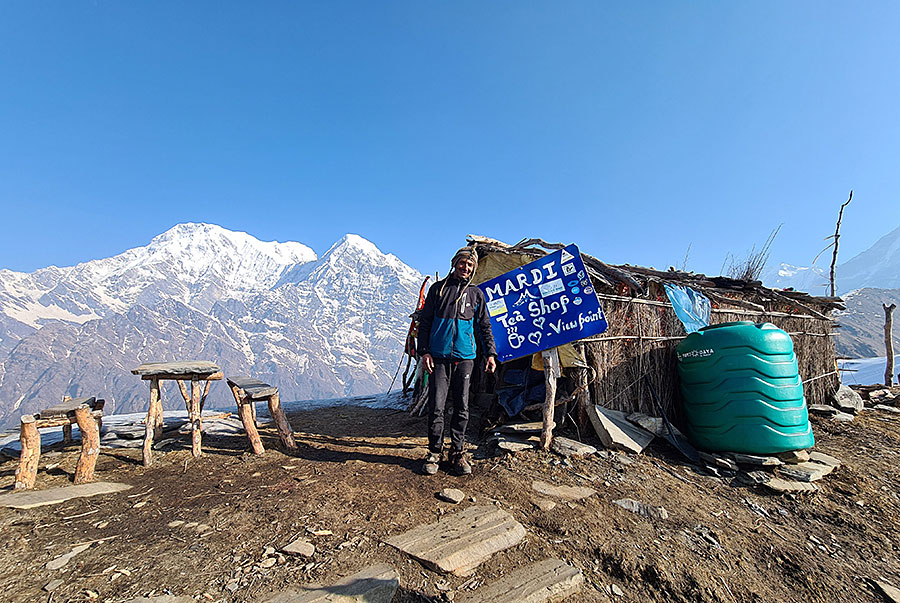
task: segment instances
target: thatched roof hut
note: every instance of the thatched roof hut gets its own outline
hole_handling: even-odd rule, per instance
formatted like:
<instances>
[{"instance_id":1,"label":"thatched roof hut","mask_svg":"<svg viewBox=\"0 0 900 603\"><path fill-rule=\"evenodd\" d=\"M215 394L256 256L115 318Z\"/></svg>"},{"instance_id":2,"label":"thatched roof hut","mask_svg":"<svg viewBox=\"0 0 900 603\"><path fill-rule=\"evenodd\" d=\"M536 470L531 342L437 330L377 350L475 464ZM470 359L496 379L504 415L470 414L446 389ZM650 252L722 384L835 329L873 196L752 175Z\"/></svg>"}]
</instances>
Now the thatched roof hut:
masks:
<instances>
[{"instance_id":1,"label":"thatched roof hut","mask_svg":"<svg viewBox=\"0 0 900 603\"><path fill-rule=\"evenodd\" d=\"M664 288L666 283L686 286L705 295L711 302L711 324L736 321L770 322L792 335L807 403L822 403L839 385L835 359L833 310L844 308L839 298L814 297L802 292L774 290L763 286L761 282L738 280L673 270L663 271L635 266L607 264L582 252L582 257L610 326L604 334L575 342L575 358L563 359L564 366L575 367L586 364L586 369L569 371L572 383L588 381L591 402L617 410L657 415L647 385L647 378L660 396L664 410L678 422L680 393L677 388L675 346L687 336L684 326L676 316ZM467 241L477 249L480 261L474 281L483 282L563 247L536 239L528 239L512 245L482 236L470 235Z\"/></svg>"}]
</instances>

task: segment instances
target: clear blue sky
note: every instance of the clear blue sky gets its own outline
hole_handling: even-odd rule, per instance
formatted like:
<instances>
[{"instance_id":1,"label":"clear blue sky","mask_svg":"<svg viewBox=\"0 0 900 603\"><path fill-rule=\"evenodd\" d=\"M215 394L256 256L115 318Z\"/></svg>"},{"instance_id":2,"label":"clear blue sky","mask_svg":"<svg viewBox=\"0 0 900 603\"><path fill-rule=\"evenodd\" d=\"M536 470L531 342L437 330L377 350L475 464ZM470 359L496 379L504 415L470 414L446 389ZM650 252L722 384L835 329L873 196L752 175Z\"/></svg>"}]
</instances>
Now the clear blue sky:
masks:
<instances>
[{"instance_id":1,"label":"clear blue sky","mask_svg":"<svg viewBox=\"0 0 900 603\"><path fill-rule=\"evenodd\" d=\"M821 248L851 187L856 192L844 218L841 259L848 259L900 224L900 2L465 2L146 2L5 0L0 6L0 267L23 271L105 257L142 244L180 221L208 221L267 240L297 240L321 253L345 232L358 233L422 271L446 270L450 256L470 231L512 242L527 236L573 243L606 261L657 266L681 265L689 245L688 269L717 274L727 253L744 254L783 222L771 259L807 265Z\"/></svg>"}]
</instances>

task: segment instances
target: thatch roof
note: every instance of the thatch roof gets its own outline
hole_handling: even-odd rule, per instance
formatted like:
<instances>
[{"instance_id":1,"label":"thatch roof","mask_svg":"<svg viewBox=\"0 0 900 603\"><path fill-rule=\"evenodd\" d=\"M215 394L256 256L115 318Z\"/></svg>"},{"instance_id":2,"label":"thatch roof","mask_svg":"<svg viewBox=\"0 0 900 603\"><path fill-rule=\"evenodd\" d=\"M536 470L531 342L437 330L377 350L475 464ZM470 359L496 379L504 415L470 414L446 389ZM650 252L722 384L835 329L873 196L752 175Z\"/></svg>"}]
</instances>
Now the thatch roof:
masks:
<instances>
[{"instance_id":1,"label":"thatch roof","mask_svg":"<svg viewBox=\"0 0 900 603\"><path fill-rule=\"evenodd\" d=\"M706 295L715 303L723 303L761 312L769 313L763 303L774 302L794 307L798 312L807 313L822 320L832 320L824 313L829 310L844 309L843 300L837 297L820 297L797 291L772 289L764 286L761 281L745 281L722 276L711 277L700 273L678 271L673 268L663 271L639 266L607 264L581 250L582 258L596 288L616 291L627 297L644 297L649 293L650 283L669 283L687 286ZM469 235L466 240L482 255L493 253L508 254L537 258L564 247L564 244L546 242L538 238L525 239L513 245L479 235Z\"/></svg>"}]
</instances>

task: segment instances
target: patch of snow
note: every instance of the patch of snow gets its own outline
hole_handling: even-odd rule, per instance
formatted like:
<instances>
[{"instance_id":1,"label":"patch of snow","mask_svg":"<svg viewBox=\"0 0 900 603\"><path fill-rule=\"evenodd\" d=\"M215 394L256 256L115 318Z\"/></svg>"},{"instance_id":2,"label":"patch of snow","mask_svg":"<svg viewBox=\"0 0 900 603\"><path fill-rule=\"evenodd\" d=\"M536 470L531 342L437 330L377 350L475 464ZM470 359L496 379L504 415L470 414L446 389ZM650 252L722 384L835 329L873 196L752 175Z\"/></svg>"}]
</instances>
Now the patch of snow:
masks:
<instances>
[{"instance_id":1,"label":"patch of snow","mask_svg":"<svg viewBox=\"0 0 900 603\"><path fill-rule=\"evenodd\" d=\"M886 357L878 357L874 358L843 360L838 360L838 365L840 374L841 382L846 385L872 385L884 383L884 375L887 361ZM895 359L895 364L894 371L892 371L894 383L897 383L898 364Z\"/></svg>"}]
</instances>

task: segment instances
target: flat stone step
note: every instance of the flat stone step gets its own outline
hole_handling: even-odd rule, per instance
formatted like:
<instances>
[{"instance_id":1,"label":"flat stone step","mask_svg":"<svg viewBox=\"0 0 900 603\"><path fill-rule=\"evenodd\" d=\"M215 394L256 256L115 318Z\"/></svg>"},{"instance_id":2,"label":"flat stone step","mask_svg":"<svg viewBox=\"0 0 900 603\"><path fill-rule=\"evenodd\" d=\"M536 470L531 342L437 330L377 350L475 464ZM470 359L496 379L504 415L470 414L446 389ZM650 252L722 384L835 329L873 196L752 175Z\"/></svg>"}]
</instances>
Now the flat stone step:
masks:
<instances>
[{"instance_id":1,"label":"flat stone step","mask_svg":"<svg viewBox=\"0 0 900 603\"><path fill-rule=\"evenodd\" d=\"M794 480L806 482L817 481L834 470L835 466L816 462L805 462L800 464L782 466L776 469L776 473L782 477Z\"/></svg>"},{"instance_id":2,"label":"flat stone step","mask_svg":"<svg viewBox=\"0 0 900 603\"><path fill-rule=\"evenodd\" d=\"M433 524L421 525L409 531L389 538L385 542L415 558L427 566L438 571L464 576L471 574L476 567L496 553L520 542L526 535L525 528L507 512L494 506L474 506L454 514L445 516Z\"/></svg>"},{"instance_id":3,"label":"flat stone step","mask_svg":"<svg viewBox=\"0 0 900 603\"><path fill-rule=\"evenodd\" d=\"M369 566L358 572L342 579L331 586L318 588L291 589L277 593L268 598L261 600L267 603L391 603L399 586L399 580L396 570L385 563Z\"/></svg>"},{"instance_id":4,"label":"flat stone step","mask_svg":"<svg viewBox=\"0 0 900 603\"><path fill-rule=\"evenodd\" d=\"M608 448L617 449L640 454L656 436L652 433L627 421L625 414L619 411L604 408L598 405L588 405L587 412L595 431L602 442Z\"/></svg>"},{"instance_id":5,"label":"flat stone step","mask_svg":"<svg viewBox=\"0 0 900 603\"><path fill-rule=\"evenodd\" d=\"M580 500L596 494L596 490L586 487L558 485L554 485L538 480L532 481L532 489L536 492L545 496L549 496L569 500Z\"/></svg>"},{"instance_id":6,"label":"flat stone step","mask_svg":"<svg viewBox=\"0 0 900 603\"><path fill-rule=\"evenodd\" d=\"M70 500L74 498L89 497L123 491L133 487L127 484L100 481L86 484L60 487L43 490L29 490L0 495L0 506L21 509L27 509L42 506L56 504Z\"/></svg>"},{"instance_id":7,"label":"flat stone step","mask_svg":"<svg viewBox=\"0 0 900 603\"><path fill-rule=\"evenodd\" d=\"M580 591L584 579L581 571L558 559L551 558L520 568L489 585L483 587L472 593L467 593L457 600L461 603L556 603Z\"/></svg>"}]
</instances>

